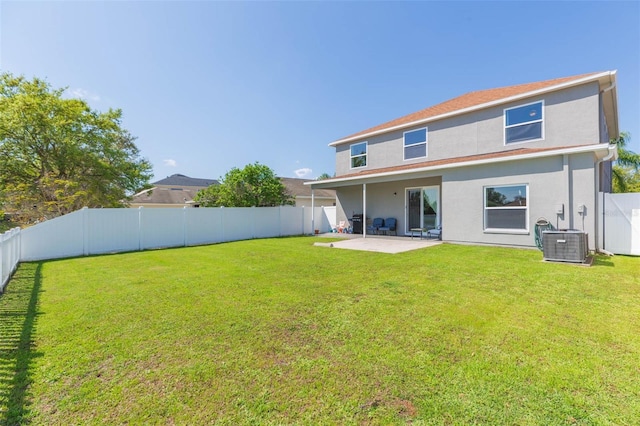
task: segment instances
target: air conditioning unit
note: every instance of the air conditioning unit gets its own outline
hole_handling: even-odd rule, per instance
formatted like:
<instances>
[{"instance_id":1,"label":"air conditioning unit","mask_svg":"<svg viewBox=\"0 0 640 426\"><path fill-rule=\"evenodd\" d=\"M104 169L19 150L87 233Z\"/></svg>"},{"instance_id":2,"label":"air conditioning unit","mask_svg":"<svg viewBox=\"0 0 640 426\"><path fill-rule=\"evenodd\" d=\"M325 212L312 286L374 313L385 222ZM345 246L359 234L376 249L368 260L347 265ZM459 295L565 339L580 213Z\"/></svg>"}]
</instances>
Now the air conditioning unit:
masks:
<instances>
[{"instance_id":1,"label":"air conditioning unit","mask_svg":"<svg viewBox=\"0 0 640 426\"><path fill-rule=\"evenodd\" d=\"M581 263L586 262L589 250L588 247L588 234L582 231L576 230L554 230L550 231L543 231L543 260Z\"/></svg>"}]
</instances>

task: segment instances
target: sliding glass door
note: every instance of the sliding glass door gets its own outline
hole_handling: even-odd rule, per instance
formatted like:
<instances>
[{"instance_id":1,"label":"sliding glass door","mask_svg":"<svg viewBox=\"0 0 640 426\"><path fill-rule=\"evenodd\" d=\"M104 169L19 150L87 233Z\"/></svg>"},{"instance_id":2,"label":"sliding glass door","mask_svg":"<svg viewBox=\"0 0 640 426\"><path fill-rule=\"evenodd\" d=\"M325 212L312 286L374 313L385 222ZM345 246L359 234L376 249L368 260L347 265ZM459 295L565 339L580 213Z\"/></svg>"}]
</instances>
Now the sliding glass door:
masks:
<instances>
[{"instance_id":1,"label":"sliding glass door","mask_svg":"<svg viewBox=\"0 0 640 426\"><path fill-rule=\"evenodd\" d=\"M439 186L429 186L431 187L413 188L406 189L406 222L406 228L405 232L409 233L411 229L420 228L431 229L440 225L440 211Z\"/></svg>"}]
</instances>

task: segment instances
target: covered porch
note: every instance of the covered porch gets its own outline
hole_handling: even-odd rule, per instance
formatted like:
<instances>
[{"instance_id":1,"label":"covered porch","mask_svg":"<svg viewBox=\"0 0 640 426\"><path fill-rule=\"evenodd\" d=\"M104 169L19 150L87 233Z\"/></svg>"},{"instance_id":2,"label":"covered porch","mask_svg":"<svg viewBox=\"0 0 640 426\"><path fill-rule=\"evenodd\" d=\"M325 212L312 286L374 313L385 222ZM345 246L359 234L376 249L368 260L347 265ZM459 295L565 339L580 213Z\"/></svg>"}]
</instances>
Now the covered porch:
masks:
<instances>
[{"instance_id":1,"label":"covered porch","mask_svg":"<svg viewBox=\"0 0 640 426\"><path fill-rule=\"evenodd\" d=\"M380 177L368 177L362 176L312 183L312 203L315 189L334 189L336 193L336 222L348 224L355 235L365 238L377 235L394 236L415 236L419 239L426 236L426 231L442 226L442 177L405 173L401 175ZM391 218L396 220L395 229L388 229L388 225L379 230L373 226L376 217L385 221Z\"/></svg>"}]
</instances>

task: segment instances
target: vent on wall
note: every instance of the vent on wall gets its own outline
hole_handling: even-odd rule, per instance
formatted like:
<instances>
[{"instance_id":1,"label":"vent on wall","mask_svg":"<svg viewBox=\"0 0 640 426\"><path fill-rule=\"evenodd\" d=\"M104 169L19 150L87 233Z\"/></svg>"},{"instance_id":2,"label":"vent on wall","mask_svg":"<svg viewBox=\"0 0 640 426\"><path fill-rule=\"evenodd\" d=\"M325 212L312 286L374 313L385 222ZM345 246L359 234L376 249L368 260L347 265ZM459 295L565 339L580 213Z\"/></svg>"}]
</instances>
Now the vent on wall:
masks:
<instances>
[{"instance_id":1,"label":"vent on wall","mask_svg":"<svg viewBox=\"0 0 640 426\"><path fill-rule=\"evenodd\" d=\"M543 256L544 260L582 263L586 262L588 254L588 243L587 234L582 231L574 230L555 230L553 231L543 231Z\"/></svg>"}]
</instances>

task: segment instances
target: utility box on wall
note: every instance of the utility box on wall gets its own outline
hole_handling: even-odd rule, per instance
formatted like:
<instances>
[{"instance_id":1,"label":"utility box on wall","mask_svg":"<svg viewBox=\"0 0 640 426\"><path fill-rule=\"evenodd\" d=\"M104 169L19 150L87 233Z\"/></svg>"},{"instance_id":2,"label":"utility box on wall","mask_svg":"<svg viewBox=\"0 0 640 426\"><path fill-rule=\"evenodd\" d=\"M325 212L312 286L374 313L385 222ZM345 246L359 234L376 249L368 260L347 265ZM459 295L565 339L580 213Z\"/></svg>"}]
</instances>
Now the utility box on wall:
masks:
<instances>
[{"instance_id":1,"label":"utility box on wall","mask_svg":"<svg viewBox=\"0 0 640 426\"><path fill-rule=\"evenodd\" d=\"M555 230L551 231L543 231L543 260L582 263L586 261L588 254L588 242L587 233L576 230Z\"/></svg>"}]
</instances>

